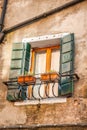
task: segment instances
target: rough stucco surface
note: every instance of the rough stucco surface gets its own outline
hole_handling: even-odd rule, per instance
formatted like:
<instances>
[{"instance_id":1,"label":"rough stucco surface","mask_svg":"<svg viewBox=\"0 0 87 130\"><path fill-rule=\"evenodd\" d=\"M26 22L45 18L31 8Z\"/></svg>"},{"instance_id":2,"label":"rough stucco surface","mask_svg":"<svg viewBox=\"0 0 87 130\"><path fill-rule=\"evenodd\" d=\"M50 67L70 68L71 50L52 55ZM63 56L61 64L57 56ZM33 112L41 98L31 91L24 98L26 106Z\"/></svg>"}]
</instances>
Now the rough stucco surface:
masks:
<instances>
[{"instance_id":1,"label":"rough stucco surface","mask_svg":"<svg viewBox=\"0 0 87 130\"><path fill-rule=\"evenodd\" d=\"M8 3L6 18L5 23L5 27L10 27L16 24L24 21L28 19L41 14L45 12L55 8L61 6L61 5L71 1L72 0L61 0L63 1L59 0L51 0L53 1L47 0L43 0L45 1L39 0L21 0L21 3L20 0L9 0Z\"/></svg>"},{"instance_id":2,"label":"rough stucco surface","mask_svg":"<svg viewBox=\"0 0 87 130\"><path fill-rule=\"evenodd\" d=\"M3 109L0 113L0 117L3 117L1 118L0 119L0 123L1 125L8 124L10 125L11 123L11 125L16 124L22 124L23 123L24 124L26 120L26 116L24 112L23 113L22 108L18 109L20 108L15 107L10 103L5 103L5 107ZM4 116L4 114L5 114L5 115Z\"/></svg>"},{"instance_id":3,"label":"rough stucco surface","mask_svg":"<svg viewBox=\"0 0 87 130\"><path fill-rule=\"evenodd\" d=\"M2 4L3 4L2 0L0 0L0 15L1 17L2 8Z\"/></svg>"},{"instance_id":4,"label":"rough stucco surface","mask_svg":"<svg viewBox=\"0 0 87 130\"><path fill-rule=\"evenodd\" d=\"M87 123L87 59L87 16L87 1L84 2L79 4L62 11L39 21L9 34L6 37L3 44L1 45L0 46L0 80L0 125L19 125L19 124L23 125L44 124L72 124ZM14 42L18 42L22 41L23 38L27 37L31 37L49 34L61 33L65 33L63 32L70 32L75 34L75 72L79 75L80 79L79 81L75 83L74 88L74 94L72 98L67 99L67 103L49 104L51 105L44 104L24 106L14 106L14 103L9 103L6 99L6 95L7 91L6 86L2 84L2 81L4 81L8 79L9 75L10 62L11 54L12 43ZM46 3L39 0L38 1L36 6L33 6L33 2L35 2L35 0L29 0L31 1L26 0L24 4L24 0L22 0L23 3L20 4L21 8L19 6L19 0L14 0L12 3L12 0L9 0L8 10L6 15L6 22L5 20L6 27L8 27L15 24L24 19L27 19L28 15L30 16L29 17L36 15L40 10L44 11L44 9L38 6L38 2L42 7L46 6L45 10L47 7ZM18 14L21 13L22 9L26 7L27 12L26 17L24 14L20 16L19 15L15 16L14 15L15 11L13 11L13 7L18 9L17 10ZM50 0L47 0L49 6L48 10L54 8L55 4L51 3ZM30 10L35 8L34 12L30 11L34 14L33 15L29 15L29 5L30 7L31 5ZM55 3L57 3L56 6L60 5L62 4L60 0L54 0ZM37 12L36 13L37 8L39 8ZM68 0L64 1L65 2ZM49 4L50 1L50 6Z\"/></svg>"}]
</instances>

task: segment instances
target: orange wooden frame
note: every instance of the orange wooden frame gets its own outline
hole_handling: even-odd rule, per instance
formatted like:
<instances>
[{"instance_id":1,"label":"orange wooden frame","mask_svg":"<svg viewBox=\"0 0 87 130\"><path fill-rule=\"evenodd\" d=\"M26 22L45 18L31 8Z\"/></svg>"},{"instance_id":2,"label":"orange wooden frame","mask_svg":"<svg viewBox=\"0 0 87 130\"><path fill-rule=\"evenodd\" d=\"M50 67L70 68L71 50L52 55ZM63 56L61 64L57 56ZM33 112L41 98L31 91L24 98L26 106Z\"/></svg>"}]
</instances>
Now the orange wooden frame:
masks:
<instances>
[{"instance_id":1,"label":"orange wooden frame","mask_svg":"<svg viewBox=\"0 0 87 130\"><path fill-rule=\"evenodd\" d=\"M55 50L60 49L60 45L55 45L57 46L53 46L41 48L33 48L32 51L31 63L30 72L33 73L34 73L35 63L35 53L43 51L46 51L46 72L49 72L51 67L51 54L52 50Z\"/></svg>"},{"instance_id":2,"label":"orange wooden frame","mask_svg":"<svg viewBox=\"0 0 87 130\"><path fill-rule=\"evenodd\" d=\"M41 48L33 48L33 51L37 52L44 51L48 49L52 49L50 50L55 49L60 49L60 45L55 45L57 46L53 46Z\"/></svg>"}]
</instances>

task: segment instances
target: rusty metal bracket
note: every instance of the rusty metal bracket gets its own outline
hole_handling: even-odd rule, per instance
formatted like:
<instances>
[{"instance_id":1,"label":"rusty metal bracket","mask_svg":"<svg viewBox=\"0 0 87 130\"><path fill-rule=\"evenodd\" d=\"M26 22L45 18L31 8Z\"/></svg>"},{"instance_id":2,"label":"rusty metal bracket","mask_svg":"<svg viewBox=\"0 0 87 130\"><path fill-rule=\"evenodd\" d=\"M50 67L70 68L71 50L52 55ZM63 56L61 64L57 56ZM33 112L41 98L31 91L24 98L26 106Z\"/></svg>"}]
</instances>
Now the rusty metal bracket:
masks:
<instances>
[{"instance_id":1,"label":"rusty metal bracket","mask_svg":"<svg viewBox=\"0 0 87 130\"><path fill-rule=\"evenodd\" d=\"M71 74L66 74L58 75L61 77L70 76L70 78L75 79L73 80L78 81L80 78L77 73L73 73Z\"/></svg>"}]
</instances>

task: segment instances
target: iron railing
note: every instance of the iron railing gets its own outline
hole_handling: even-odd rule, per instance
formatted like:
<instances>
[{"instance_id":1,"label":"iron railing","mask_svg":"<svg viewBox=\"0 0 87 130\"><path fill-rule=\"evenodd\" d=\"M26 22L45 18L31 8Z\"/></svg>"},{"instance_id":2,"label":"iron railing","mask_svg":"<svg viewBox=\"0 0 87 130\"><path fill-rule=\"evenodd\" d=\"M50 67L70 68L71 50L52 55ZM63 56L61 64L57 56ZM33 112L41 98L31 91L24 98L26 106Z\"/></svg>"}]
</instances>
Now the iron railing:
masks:
<instances>
[{"instance_id":1,"label":"iron railing","mask_svg":"<svg viewBox=\"0 0 87 130\"><path fill-rule=\"evenodd\" d=\"M18 82L18 78L14 78L9 80L9 81L4 82L4 83L8 88L9 89L19 89L19 98L20 96L23 88L24 90L26 95L26 99L32 100L37 99L53 98L58 97L58 90L60 77L70 76L70 77L74 79L72 80L78 80L79 78L77 74L73 74L69 75L70 74L60 75L58 73L58 78L57 78L53 80L51 78L48 80L41 80L40 75L41 74L37 74L35 75L36 81L34 82L26 82L20 83Z\"/></svg>"}]
</instances>

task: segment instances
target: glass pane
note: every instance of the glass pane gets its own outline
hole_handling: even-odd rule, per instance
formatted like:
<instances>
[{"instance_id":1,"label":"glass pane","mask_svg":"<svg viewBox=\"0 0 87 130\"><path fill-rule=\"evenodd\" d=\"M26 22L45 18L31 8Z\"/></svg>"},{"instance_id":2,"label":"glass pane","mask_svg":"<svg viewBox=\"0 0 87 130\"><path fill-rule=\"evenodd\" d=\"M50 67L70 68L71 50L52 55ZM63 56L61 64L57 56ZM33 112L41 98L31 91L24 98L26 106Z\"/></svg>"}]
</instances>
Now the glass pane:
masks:
<instances>
[{"instance_id":1,"label":"glass pane","mask_svg":"<svg viewBox=\"0 0 87 130\"><path fill-rule=\"evenodd\" d=\"M60 56L60 50L54 50L52 51L51 60L51 70L59 72L59 68Z\"/></svg>"},{"instance_id":2,"label":"glass pane","mask_svg":"<svg viewBox=\"0 0 87 130\"><path fill-rule=\"evenodd\" d=\"M35 67L35 74L42 73L44 73L46 69L46 52L38 52L40 53L36 53Z\"/></svg>"}]
</instances>

